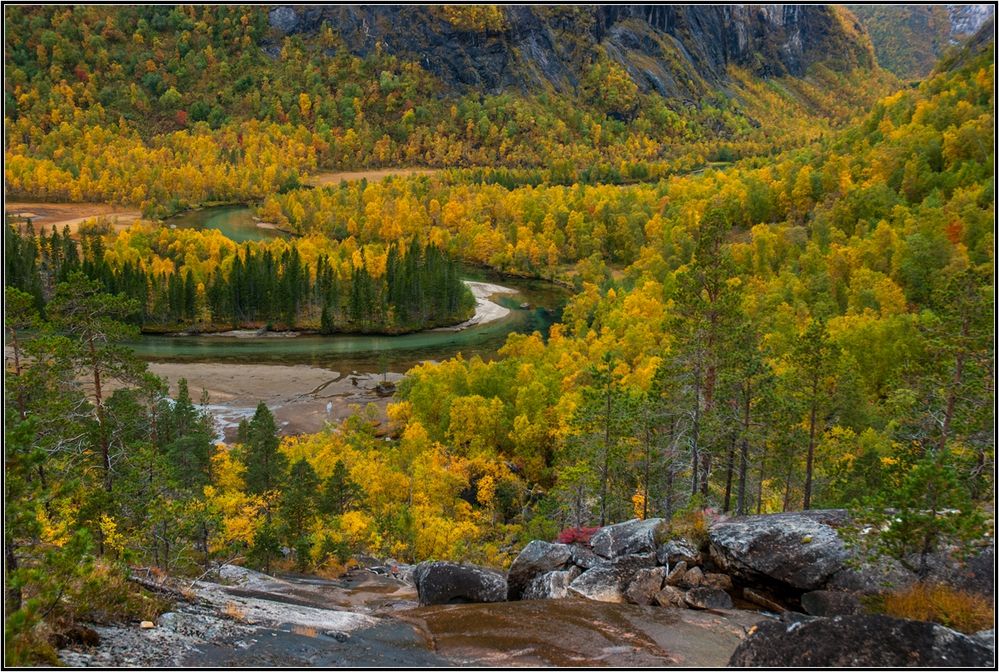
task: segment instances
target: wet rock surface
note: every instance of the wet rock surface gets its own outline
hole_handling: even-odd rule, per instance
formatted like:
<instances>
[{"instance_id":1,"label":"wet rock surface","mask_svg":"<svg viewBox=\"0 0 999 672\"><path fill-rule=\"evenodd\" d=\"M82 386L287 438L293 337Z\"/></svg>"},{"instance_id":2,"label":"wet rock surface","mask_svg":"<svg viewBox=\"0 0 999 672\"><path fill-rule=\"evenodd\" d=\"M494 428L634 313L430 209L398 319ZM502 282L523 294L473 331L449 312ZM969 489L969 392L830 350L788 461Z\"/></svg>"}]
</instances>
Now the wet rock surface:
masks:
<instances>
[{"instance_id":1,"label":"wet rock surface","mask_svg":"<svg viewBox=\"0 0 999 672\"><path fill-rule=\"evenodd\" d=\"M993 665L994 653L975 639L936 624L879 616L839 616L788 623L773 622L763 623L736 649L728 664L732 666L801 667L982 667Z\"/></svg>"}]
</instances>

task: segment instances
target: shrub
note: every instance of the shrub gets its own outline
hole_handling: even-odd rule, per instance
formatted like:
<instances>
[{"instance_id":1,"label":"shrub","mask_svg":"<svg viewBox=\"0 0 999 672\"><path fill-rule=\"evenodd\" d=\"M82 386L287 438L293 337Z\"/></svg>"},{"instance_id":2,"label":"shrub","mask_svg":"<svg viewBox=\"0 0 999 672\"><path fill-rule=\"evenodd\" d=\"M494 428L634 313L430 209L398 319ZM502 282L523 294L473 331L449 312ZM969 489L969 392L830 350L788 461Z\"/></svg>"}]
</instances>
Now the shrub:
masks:
<instances>
[{"instance_id":1,"label":"shrub","mask_svg":"<svg viewBox=\"0 0 999 672\"><path fill-rule=\"evenodd\" d=\"M992 627L993 621L993 609L984 597L939 584L917 583L908 588L890 593L883 598L882 610L888 615L923 621L931 621L965 633L973 633Z\"/></svg>"},{"instance_id":2,"label":"shrub","mask_svg":"<svg viewBox=\"0 0 999 672\"><path fill-rule=\"evenodd\" d=\"M577 527L575 528L567 528L561 531L557 536L556 541L563 544L584 543L588 543L595 532L601 528L597 527Z\"/></svg>"}]
</instances>

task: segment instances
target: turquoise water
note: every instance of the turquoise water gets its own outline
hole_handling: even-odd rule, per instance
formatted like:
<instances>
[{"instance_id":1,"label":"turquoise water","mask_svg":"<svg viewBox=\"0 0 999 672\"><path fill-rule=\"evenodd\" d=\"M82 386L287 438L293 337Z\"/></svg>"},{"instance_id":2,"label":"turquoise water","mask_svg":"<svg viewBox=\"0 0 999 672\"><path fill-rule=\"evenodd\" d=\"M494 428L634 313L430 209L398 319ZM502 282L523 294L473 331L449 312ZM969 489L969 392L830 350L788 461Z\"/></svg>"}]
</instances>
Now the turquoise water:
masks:
<instances>
[{"instance_id":1,"label":"turquoise water","mask_svg":"<svg viewBox=\"0 0 999 672\"><path fill-rule=\"evenodd\" d=\"M362 372L405 371L422 361L447 359L460 353L468 359L476 355L490 359L505 342L508 334L539 332L546 337L550 326L560 320L562 310L569 296L568 290L537 280L510 279L477 269L466 269L466 279L490 282L518 290L518 294L497 296L492 300L512 310L505 318L459 331L428 331L396 336L345 334L328 336L312 335L243 338L216 336L145 335L131 345L139 356L150 361L178 361L309 364L329 368ZM167 225L203 229L215 228L235 241L258 240L285 234L256 226L250 208L243 206L225 206L192 211L168 220Z\"/></svg>"},{"instance_id":2,"label":"turquoise water","mask_svg":"<svg viewBox=\"0 0 999 672\"><path fill-rule=\"evenodd\" d=\"M288 235L274 229L261 228L253 218L252 208L241 206L221 206L189 211L180 215L165 220L164 225L178 228L209 229L216 229L235 242L257 241Z\"/></svg>"}]
</instances>

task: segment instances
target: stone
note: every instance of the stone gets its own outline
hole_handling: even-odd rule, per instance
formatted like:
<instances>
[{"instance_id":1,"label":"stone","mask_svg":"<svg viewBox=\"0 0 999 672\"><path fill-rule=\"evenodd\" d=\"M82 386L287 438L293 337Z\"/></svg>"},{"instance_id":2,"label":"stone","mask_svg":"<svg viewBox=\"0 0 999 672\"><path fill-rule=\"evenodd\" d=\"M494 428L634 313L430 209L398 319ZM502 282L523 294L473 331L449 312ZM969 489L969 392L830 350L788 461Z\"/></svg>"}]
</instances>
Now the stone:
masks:
<instances>
[{"instance_id":1,"label":"stone","mask_svg":"<svg viewBox=\"0 0 999 672\"><path fill-rule=\"evenodd\" d=\"M701 564L701 553L687 539L671 539L657 548L657 558L658 564L671 567L680 562L684 562L689 566L695 566Z\"/></svg>"},{"instance_id":2,"label":"stone","mask_svg":"<svg viewBox=\"0 0 999 672\"><path fill-rule=\"evenodd\" d=\"M756 589L745 587L742 591L742 598L767 610L778 614L786 612L785 607L771 597Z\"/></svg>"},{"instance_id":3,"label":"stone","mask_svg":"<svg viewBox=\"0 0 999 672\"><path fill-rule=\"evenodd\" d=\"M682 584L685 575L688 569L686 561L681 561L670 570L665 580L665 584L672 586L678 586Z\"/></svg>"},{"instance_id":4,"label":"stone","mask_svg":"<svg viewBox=\"0 0 999 672\"><path fill-rule=\"evenodd\" d=\"M704 577L702 570L698 567L694 567L688 570L687 570L683 577L682 584L691 587L696 587L702 584Z\"/></svg>"},{"instance_id":5,"label":"stone","mask_svg":"<svg viewBox=\"0 0 999 672\"><path fill-rule=\"evenodd\" d=\"M806 593L801 596L801 606L809 614L824 617L859 614L864 611L861 603L855 594L839 591L820 590Z\"/></svg>"},{"instance_id":6,"label":"stone","mask_svg":"<svg viewBox=\"0 0 999 672\"><path fill-rule=\"evenodd\" d=\"M571 563L584 569L589 569L606 563L606 559L597 555L587 547L580 545L573 545L570 547Z\"/></svg>"},{"instance_id":7,"label":"stone","mask_svg":"<svg viewBox=\"0 0 999 672\"><path fill-rule=\"evenodd\" d=\"M596 554L605 558L615 558L620 556L652 552L653 554L657 551L659 537L665 534L666 524L662 518L653 518L645 520L636 519L604 527L599 530L591 537L590 547Z\"/></svg>"},{"instance_id":8,"label":"stone","mask_svg":"<svg viewBox=\"0 0 999 672\"><path fill-rule=\"evenodd\" d=\"M641 605L650 605L655 602L655 598L662 588L666 573L664 567L655 567L638 570L635 574L624 594L629 602Z\"/></svg>"},{"instance_id":9,"label":"stone","mask_svg":"<svg viewBox=\"0 0 999 672\"><path fill-rule=\"evenodd\" d=\"M440 604L501 602L507 600L507 580L502 574L482 567L437 561L420 563L415 569L413 574L421 606Z\"/></svg>"},{"instance_id":10,"label":"stone","mask_svg":"<svg viewBox=\"0 0 999 672\"><path fill-rule=\"evenodd\" d=\"M704 573L701 585L727 591L733 589L733 582L731 577L725 574L717 573Z\"/></svg>"},{"instance_id":11,"label":"stone","mask_svg":"<svg viewBox=\"0 0 999 672\"><path fill-rule=\"evenodd\" d=\"M663 587L661 591L655 596L656 603L663 607L687 608L684 591L673 586L668 585Z\"/></svg>"},{"instance_id":12,"label":"stone","mask_svg":"<svg viewBox=\"0 0 999 672\"><path fill-rule=\"evenodd\" d=\"M144 629L152 629L156 627L154 623L151 621L145 620L141 621L139 628Z\"/></svg>"},{"instance_id":13,"label":"stone","mask_svg":"<svg viewBox=\"0 0 999 672\"><path fill-rule=\"evenodd\" d=\"M977 641L990 649L994 652L995 648L995 629L989 629L991 630L986 630L975 633L973 636Z\"/></svg>"},{"instance_id":14,"label":"stone","mask_svg":"<svg viewBox=\"0 0 999 672\"><path fill-rule=\"evenodd\" d=\"M625 591L637 570L631 567L599 566L587 570L569 584L569 593L588 599L597 601L622 603L626 601Z\"/></svg>"},{"instance_id":15,"label":"stone","mask_svg":"<svg viewBox=\"0 0 999 672\"><path fill-rule=\"evenodd\" d=\"M728 664L733 667L976 667L993 665L994 655L990 649L972 638L936 624L895 618L879 615L853 615L794 622L766 622L758 624L749 636L737 647Z\"/></svg>"},{"instance_id":16,"label":"stone","mask_svg":"<svg viewBox=\"0 0 999 672\"><path fill-rule=\"evenodd\" d=\"M717 567L726 573L750 581L764 580L779 583L801 590L814 590L823 588L830 577L843 568L848 557L847 549L835 529L827 522L840 520L844 513L838 511L817 511L738 517L715 525L709 530L710 554Z\"/></svg>"},{"instance_id":17,"label":"stone","mask_svg":"<svg viewBox=\"0 0 999 672\"><path fill-rule=\"evenodd\" d=\"M847 591L871 595L893 590L907 588L919 579L914 573L904 567L895 559L885 556L866 559L859 564L851 563L833 574L825 586L826 590Z\"/></svg>"},{"instance_id":18,"label":"stone","mask_svg":"<svg viewBox=\"0 0 999 672\"><path fill-rule=\"evenodd\" d=\"M534 577L521 594L520 599L525 600L554 599L563 599L569 596L568 587L583 571L579 568L574 566L567 570L552 571Z\"/></svg>"},{"instance_id":19,"label":"stone","mask_svg":"<svg viewBox=\"0 0 999 672\"><path fill-rule=\"evenodd\" d=\"M549 543L544 541L535 540L527 544L511 565L507 576L508 590L508 599L513 600L520 599L523 592L535 577L564 568L569 562L571 558L571 552L570 547L564 544Z\"/></svg>"},{"instance_id":20,"label":"stone","mask_svg":"<svg viewBox=\"0 0 999 672\"><path fill-rule=\"evenodd\" d=\"M688 606L697 609L729 609L733 607L733 603L731 598L725 591L704 586L699 586L689 589L684 596L685 601Z\"/></svg>"}]
</instances>

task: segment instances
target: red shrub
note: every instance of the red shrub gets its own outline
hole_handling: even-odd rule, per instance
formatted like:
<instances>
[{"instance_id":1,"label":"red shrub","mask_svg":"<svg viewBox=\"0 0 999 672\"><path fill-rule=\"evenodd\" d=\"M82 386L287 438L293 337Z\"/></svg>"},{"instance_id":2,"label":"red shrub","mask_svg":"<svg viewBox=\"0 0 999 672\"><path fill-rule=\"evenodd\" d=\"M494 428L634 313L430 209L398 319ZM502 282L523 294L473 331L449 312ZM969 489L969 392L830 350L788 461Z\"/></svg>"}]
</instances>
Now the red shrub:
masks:
<instances>
[{"instance_id":1,"label":"red shrub","mask_svg":"<svg viewBox=\"0 0 999 672\"><path fill-rule=\"evenodd\" d=\"M577 528L566 528L559 533L556 539L557 543L569 544L578 543L589 543L591 537L600 527L579 527Z\"/></svg>"}]
</instances>

